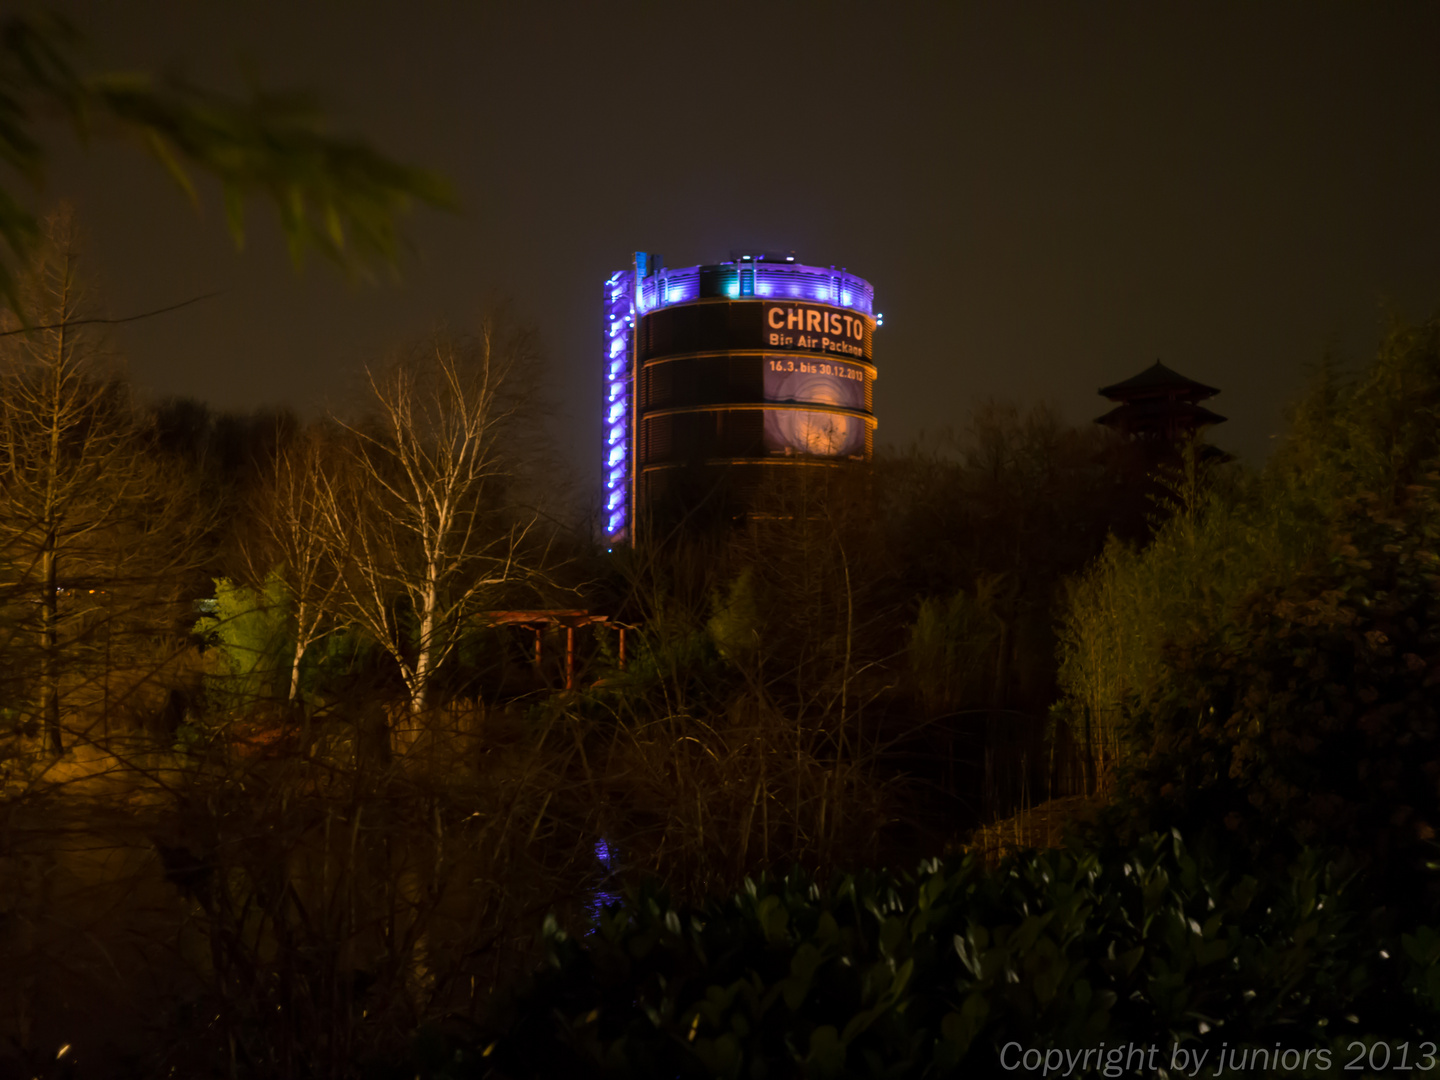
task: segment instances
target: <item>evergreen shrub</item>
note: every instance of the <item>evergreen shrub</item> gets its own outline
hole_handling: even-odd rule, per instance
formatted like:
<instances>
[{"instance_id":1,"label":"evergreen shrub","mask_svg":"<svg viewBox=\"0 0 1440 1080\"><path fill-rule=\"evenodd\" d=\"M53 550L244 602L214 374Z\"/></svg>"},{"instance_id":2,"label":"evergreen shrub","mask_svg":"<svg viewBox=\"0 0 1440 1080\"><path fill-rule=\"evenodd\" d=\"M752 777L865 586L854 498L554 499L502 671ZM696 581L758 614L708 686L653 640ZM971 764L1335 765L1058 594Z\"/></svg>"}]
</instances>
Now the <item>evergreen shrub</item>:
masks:
<instances>
[{"instance_id":1,"label":"evergreen shrub","mask_svg":"<svg viewBox=\"0 0 1440 1080\"><path fill-rule=\"evenodd\" d=\"M1032 852L989 869L972 856L953 864L926 862L915 875L851 874L823 884L803 873L750 882L735 895L693 908L679 908L652 887L608 908L585 936L570 936L549 919L544 930L547 963L490 1033L445 1040L432 1030L415 1048L430 1060L405 1062L404 1068L433 1076L578 1077L924 1077L965 1074L1001 1075L1020 1051L1131 1045L1194 1049L1251 1046L1327 1050L1331 1064L1341 1063L1347 1042L1362 1036L1418 1041L1433 1036L1440 997L1440 934L1426 927L1401 934L1364 906L1362 893L1312 849L1279 868L1232 861L1217 851L1192 852L1177 833L1148 835L1128 849Z\"/></svg>"}]
</instances>

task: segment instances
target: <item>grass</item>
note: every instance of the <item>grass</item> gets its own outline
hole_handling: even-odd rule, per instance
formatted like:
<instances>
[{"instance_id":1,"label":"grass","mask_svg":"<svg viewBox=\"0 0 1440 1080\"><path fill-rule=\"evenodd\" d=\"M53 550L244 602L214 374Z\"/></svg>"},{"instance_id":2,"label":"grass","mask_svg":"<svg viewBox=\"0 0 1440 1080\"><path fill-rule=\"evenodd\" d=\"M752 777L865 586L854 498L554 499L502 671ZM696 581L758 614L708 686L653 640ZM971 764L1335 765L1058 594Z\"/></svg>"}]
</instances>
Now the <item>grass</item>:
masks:
<instances>
[{"instance_id":1,"label":"grass","mask_svg":"<svg viewBox=\"0 0 1440 1080\"><path fill-rule=\"evenodd\" d=\"M527 708L451 707L417 719L400 709L321 712L305 728L277 711L211 718L206 736L179 753L173 741L134 731L81 744L59 761L13 746L6 798L0 802L0 961L28 975L0 989L0 1060L42 1076L61 1046L82 1075L350 1076L358 1063L394 1053L425 1023L477 1023L495 995L537 960L537 930L548 911L579 931L598 891L656 876L679 896L698 898L772 866L852 864L881 856L880 826L893 816L898 790L877 778L872 758L836 753L834 733L758 708L734 707L723 717L666 716L623 724L572 695Z\"/></svg>"}]
</instances>

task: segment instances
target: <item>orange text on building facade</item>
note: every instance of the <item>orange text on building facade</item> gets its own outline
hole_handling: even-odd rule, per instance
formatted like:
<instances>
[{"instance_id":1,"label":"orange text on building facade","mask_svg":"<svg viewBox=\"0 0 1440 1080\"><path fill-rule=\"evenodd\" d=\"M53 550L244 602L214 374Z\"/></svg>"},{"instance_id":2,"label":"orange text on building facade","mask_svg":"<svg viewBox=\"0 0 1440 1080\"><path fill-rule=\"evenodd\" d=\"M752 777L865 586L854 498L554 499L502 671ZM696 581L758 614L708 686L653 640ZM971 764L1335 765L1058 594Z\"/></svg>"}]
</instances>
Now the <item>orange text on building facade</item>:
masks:
<instances>
[{"instance_id":1,"label":"orange text on building facade","mask_svg":"<svg viewBox=\"0 0 1440 1080\"><path fill-rule=\"evenodd\" d=\"M763 311L764 341L766 347L815 351L863 358L867 356L866 340L867 320L863 315L818 305L795 303L766 302Z\"/></svg>"}]
</instances>

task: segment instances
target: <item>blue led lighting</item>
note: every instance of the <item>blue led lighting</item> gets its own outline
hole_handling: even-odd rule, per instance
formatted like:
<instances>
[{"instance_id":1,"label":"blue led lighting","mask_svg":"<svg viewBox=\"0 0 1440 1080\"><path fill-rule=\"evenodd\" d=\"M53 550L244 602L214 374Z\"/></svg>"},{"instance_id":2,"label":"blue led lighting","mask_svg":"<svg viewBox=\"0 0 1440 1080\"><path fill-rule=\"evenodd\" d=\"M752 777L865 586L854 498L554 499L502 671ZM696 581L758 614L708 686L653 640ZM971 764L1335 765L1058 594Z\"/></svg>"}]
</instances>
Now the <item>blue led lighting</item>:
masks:
<instances>
[{"instance_id":1,"label":"blue led lighting","mask_svg":"<svg viewBox=\"0 0 1440 1080\"><path fill-rule=\"evenodd\" d=\"M635 270L617 272L608 278L605 286L606 428L605 473L606 535L610 540L623 539L628 525L629 495L627 481L629 470L629 452L628 423L632 336L636 306L646 310L645 286L649 286L653 297L653 282L645 278L647 271L654 269L653 260L644 254L636 254ZM637 270L643 287L637 291Z\"/></svg>"},{"instance_id":2,"label":"blue led lighting","mask_svg":"<svg viewBox=\"0 0 1440 1080\"><path fill-rule=\"evenodd\" d=\"M873 289L865 280L844 270L807 266L788 259L784 262L771 262L741 256L734 261L736 281L721 293L730 298L748 297L785 298L839 305L869 315L873 306ZM652 276L639 282L635 314L644 315L660 307L691 302L699 298L699 280L702 267L696 266L681 269L653 268ZM746 273L753 273L753 285L747 287L745 280Z\"/></svg>"}]
</instances>

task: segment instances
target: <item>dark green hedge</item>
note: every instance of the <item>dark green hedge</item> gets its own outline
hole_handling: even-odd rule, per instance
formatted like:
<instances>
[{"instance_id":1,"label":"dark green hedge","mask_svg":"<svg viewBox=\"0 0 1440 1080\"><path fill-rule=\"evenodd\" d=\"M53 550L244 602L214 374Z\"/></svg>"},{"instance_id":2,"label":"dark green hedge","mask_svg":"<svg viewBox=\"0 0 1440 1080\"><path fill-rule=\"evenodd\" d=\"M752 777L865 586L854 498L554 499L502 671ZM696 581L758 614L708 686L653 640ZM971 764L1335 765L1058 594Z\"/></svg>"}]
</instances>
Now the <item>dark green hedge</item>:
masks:
<instances>
[{"instance_id":1,"label":"dark green hedge","mask_svg":"<svg viewBox=\"0 0 1440 1080\"><path fill-rule=\"evenodd\" d=\"M1178 1046L1190 1051L1225 1047L1312 1048L1311 1071L1339 1071L1356 1037L1419 1043L1440 1033L1440 934L1427 927L1402 933L1365 905L1363 889L1339 880L1315 852L1257 876L1188 850L1178 834L1156 834L1123 851L1031 853L990 869L971 858L954 865L924 864L915 876L850 875L822 887L803 874L753 884L737 895L690 910L676 909L657 891L645 891L606 912L586 937L569 937L551 921L545 927L548 962L495 1033L457 1040L432 1037L416 1068L437 1076L578 1077L930 1077L956 1074L1009 1075L1024 1050L1157 1047L1157 1065ZM1094 1056L1073 1065L1072 1075L1120 1075Z\"/></svg>"}]
</instances>

